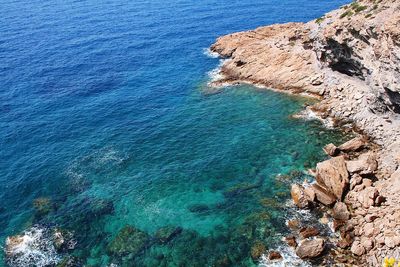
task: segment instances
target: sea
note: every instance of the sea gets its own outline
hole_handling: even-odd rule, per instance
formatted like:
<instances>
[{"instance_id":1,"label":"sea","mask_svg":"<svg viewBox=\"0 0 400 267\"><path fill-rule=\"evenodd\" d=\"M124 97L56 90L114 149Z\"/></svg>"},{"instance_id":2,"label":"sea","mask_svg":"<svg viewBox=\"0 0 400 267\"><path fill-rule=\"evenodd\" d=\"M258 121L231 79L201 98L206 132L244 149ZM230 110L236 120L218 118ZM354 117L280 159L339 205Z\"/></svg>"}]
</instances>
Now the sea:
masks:
<instances>
[{"instance_id":1,"label":"sea","mask_svg":"<svg viewBox=\"0 0 400 267\"><path fill-rule=\"evenodd\" d=\"M258 266L273 266L266 256L270 249L281 251L284 257L281 266L308 264L298 260L281 239L289 232L285 222L291 218L312 216L296 210L290 200L290 183L313 179L306 172L325 156L321 148L329 142L338 143L348 138L338 130L327 128L318 120L297 119L292 116L316 100L276 92L247 85L227 86L217 90L208 87L221 61L207 49L219 36L275 23L304 22L320 17L325 13L348 2L348 0L238 0L228 1L206 0L52 0L1 0L0 8L0 266Z\"/></svg>"}]
</instances>

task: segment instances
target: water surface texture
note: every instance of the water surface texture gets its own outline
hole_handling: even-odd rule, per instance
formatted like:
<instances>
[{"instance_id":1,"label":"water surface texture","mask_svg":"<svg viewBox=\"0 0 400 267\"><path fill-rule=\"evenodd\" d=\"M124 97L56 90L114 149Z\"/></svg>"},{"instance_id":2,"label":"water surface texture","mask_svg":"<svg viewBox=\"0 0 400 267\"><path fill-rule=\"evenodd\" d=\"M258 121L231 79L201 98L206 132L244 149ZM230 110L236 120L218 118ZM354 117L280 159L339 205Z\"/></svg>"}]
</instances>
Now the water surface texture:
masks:
<instances>
[{"instance_id":1,"label":"water surface texture","mask_svg":"<svg viewBox=\"0 0 400 267\"><path fill-rule=\"evenodd\" d=\"M218 65L218 59L207 57L203 51L220 35L274 23L311 20L347 1L341 0L298 0L186 1L182 0L126 1L37 1L3 0L0 10L0 243L4 246L6 237L24 232L37 241L35 259L28 257L7 263L16 266L38 266L53 265L67 259L86 266L251 266L258 262L250 257L264 246L268 248L279 246L281 234L285 233L284 221L291 208L286 203L289 197L288 184L294 179L305 179L304 174L293 170L304 170L323 158L321 146L328 142L343 140L340 132L324 129L319 123L292 119L290 115L300 110L307 99L280 94L247 86L227 88L218 94L207 94L207 73ZM71 238L69 246L54 247L52 238L55 228ZM1 253L0 266L6 266L5 253Z\"/></svg>"}]
</instances>

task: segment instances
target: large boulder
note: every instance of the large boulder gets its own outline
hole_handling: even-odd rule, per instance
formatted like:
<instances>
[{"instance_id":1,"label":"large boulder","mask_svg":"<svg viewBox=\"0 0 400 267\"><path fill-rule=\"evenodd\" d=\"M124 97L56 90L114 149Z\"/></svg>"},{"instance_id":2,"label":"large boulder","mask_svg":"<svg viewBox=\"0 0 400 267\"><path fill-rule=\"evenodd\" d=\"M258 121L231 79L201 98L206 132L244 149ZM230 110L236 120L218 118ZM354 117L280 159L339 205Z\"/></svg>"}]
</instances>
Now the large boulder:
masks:
<instances>
[{"instance_id":1,"label":"large boulder","mask_svg":"<svg viewBox=\"0 0 400 267\"><path fill-rule=\"evenodd\" d=\"M356 137L346 142L338 147L339 150L345 152L353 152L358 151L364 147L367 143L364 137Z\"/></svg>"},{"instance_id":2,"label":"large boulder","mask_svg":"<svg viewBox=\"0 0 400 267\"><path fill-rule=\"evenodd\" d=\"M323 253L325 247L325 243L324 239L320 238L316 238L314 239L307 239L302 241L299 245L296 250L296 255L302 259L310 259L315 258L319 256Z\"/></svg>"},{"instance_id":3,"label":"large boulder","mask_svg":"<svg viewBox=\"0 0 400 267\"><path fill-rule=\"evenodd\" d=\"M316 199L321 203L328 206L332 205L336 201L336 197L331 193L324 188L317 184L313 184L312 186L312 190L314 191Z\"/></svg>"},{"instance_id":4,"label":"large boulder","mask_svg":"<svg viewBox=\"0 0 400 267\"><path fill-rule=\"evenodd\" d=\"M347 169L345 160L343 156L338 156L322 162L318 163L316 169L317 174L316 177L317 182L324 187L330 192L338 199L342 199L342 197L349 184L349 177Z\"/></svg>"},{"instance_id":5,"label":"large boulder","mask_svg":"<svg viewBox=\"0 0 400 267\"><path fill-rule=\"evenodd\" d=\"M368 152L361 155L360 155L358 159L346 162L347 170L351 173L357 173L366 175L367 174L371 174L375 172L378 166L378 163L376 158L376 154L372 152Z\"/></svg>"},{"instance_id":6,"label":"large boulder","mask_svg":"<svg viewBox=\"0 0 400 267\"><path fill-rule=\"evenodd\" d=\"M292 184L291 189L291 195L294 202L296 206L302 209L308 208L310 203L309 202L307 195L305 192L305 188L301 185L297 184Z\"/></svg>"}]
</instances>

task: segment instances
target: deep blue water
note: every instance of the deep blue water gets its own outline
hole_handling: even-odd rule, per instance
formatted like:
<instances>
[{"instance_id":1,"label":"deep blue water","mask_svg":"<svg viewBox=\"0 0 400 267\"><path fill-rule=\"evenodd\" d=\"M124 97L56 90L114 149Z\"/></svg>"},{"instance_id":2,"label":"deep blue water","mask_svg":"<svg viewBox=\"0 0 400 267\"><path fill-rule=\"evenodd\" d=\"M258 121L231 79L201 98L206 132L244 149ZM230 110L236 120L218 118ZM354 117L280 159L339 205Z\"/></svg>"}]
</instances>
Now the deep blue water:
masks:
<instances>
[{"instance_id":1,"label":"deep blue water","mask_svg":"<svg viewBox=\"0 0 400 267\"><path fill-rule=\"evenodd\" d=\"M287 184L277 181L276 175L306 168L322 158L321 145L343 138L340 133L325 129L318 123L290 119L290 115L300 110L303 104L309 100L245 86L227 88L218 94L206 95L208 73L218 65L218 59L207 57L203 52L218 36L274 23L311 20L348 1L342 0L299 0L185 1L181 0L161 1L18 1L3 0L0 7L0 242L4 247L6 237L30 229L33 225L46 231L59 227L72 232L77 243L76 249L59 252L55 260L73 254L80 263L89 266L106 266L113 263L123 266L209 266L222 259L232 265L251 265L250 248L255 242L264 242L268 247L276 244L283 227L284 209L278 206L288 199ZM173 239L164 244L150 242L138 253L117 253L109 247L120 229L128 224L153 237L160 227L169 226L184 229ZM36 209L33 204L38 197L45 203L45 211ZM238 238L234 233L244 229L252 234ZM4 254L0 258L0 266L5 265Z\"/></svg>"}]
</instances>

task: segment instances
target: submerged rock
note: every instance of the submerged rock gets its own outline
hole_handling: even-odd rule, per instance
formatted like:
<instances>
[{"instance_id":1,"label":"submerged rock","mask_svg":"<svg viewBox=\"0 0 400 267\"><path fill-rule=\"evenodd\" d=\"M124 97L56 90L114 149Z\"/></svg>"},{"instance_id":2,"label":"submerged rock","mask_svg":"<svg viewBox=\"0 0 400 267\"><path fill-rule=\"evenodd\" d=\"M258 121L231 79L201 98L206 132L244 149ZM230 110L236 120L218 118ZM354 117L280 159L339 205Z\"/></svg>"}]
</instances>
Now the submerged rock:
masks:
<instances>
[{"instance_id":1,"label":"submerged rock","mask_svg":"<svg viewBox=\"0 0 400 267\"><path fill-rule=\"evenodd\" d=\"M144 249L149 245L149 235L146 233L130 225L127 225L121 229L117 235L108 246L108 250L113 254L120 255L132 254L134 255L140 252Z\"/></svg>"},{"instance_id":2,"label":"submerged rock","mask_svg":"<svg viewBox=\"0 0 400 267\"><path fill-rule=\"evenodd\" d=\"M251 248L251 258L256 261L256 260L260 259L261 256L266 253L267 248L266 247L261 241L257 241Z\"/></svg>"},{"instance_id":3,"label":"submerged rock","mask_svg":"<svg viewBox=\"0 0 400 267\"><path fill-rule=\"evenodd\" d=\"M317 238L315 239L307 239L302 241L299 245L296 250L296 255L300 257L302 259L310 259L315 258L321 255L323 252L325 248L325 241L321 238Z\"/></svg>"},{"instance_id":4,"label":"submerged rock","mask_svg":"<svg viewBox=\"0 0 400 267\"><path fill-rule=\"evenodd\" d=\"M210 209L208 205L204 204L192 204L194 205L190 205L188 208L189 211L195 213L203 213L209 211L209 209Z\"/></svg>"},{"instance_id":5,"label":"submerged rock","mask_svg":"<svg viewBox=\"0 0 400 267\"><path fill-rule=\"evenodd\" d=\"M173 239L181 233L183 229L181 227L167 226L166 226L159 229L158 230L155 234L155 236L159 241L159 242L163 244L167 243Z\"/></svg>"},{"instance_id":6,"label":"submerged rock","mask_svg":"<svg viewBox=\"0 0 400 267\"><path fill-rule=\"evenodd\" d=\"M318 163L316 169L317 174L316 177L317 182L324 187L330 192L335 195L337 199L342 199L343 195L349 184L349 177L347 169L345 160L343 156L338 156L322 162Z\"/></svg>"},{"instance_id":7,"label":"submerged rock","mask_svg":"<svg viewBox=\"0 0 400 267\"><path fill-rule=\"evenodd\" d=\"M57 267L77 267L84 266L82 262L81 262L75 257L71 256L67 256L62 259L61 260L56 266Z\"/></svg>"},{"instance_id":8,"label":"submerged rock","mask_svg":"<svg viewBox=\"0 0 400 267\"><path fill-rule=\"evenodd\" d=\"M55 247L58 252L63 252L74 249L77 242L74 238L72 233L64 229L57 228L53 230L53 236L52 234L53 239L53 243Z\"/></svg>"},{"instance_id":9,"label":"submerged rock","mask_svg":"<svg viewBox=\"0 0 400 267\"><path fill-rule=\"evenodd\" d=\"M38 198L33 201L33 206L35 210L36 214L36 216L42 216L46 215L52 211L53 209L53 205L50 198L42 197Z\"/></svg>"}]
</instances>

